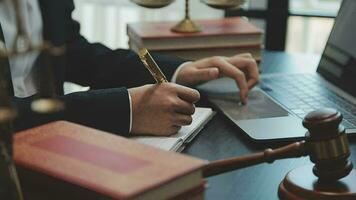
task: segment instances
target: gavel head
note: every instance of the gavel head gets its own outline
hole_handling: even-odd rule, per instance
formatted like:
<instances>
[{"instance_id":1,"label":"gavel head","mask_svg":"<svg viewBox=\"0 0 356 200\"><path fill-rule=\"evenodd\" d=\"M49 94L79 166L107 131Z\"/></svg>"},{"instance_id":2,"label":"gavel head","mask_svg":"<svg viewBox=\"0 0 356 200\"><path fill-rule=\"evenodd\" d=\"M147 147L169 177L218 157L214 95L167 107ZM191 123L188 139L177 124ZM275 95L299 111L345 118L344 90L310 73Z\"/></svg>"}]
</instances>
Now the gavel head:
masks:
<instances>
[{"instance_id":1,"label":"gavel head","mask_svg":"<svg viewBox=\"0 0 356 200\"><path fill-rule=\"evenodd\" d=\"M306 136L306 141L310 159L315 165L312 172L322 181L335 181L347 176L351 172L353 165L349 159L350 153L348 140L345 132L345 128L341 125L342 117L341 113L333 109L326 108L311 112L303 119L303 126L308 129Z\"/></svg>"}]
</instances>

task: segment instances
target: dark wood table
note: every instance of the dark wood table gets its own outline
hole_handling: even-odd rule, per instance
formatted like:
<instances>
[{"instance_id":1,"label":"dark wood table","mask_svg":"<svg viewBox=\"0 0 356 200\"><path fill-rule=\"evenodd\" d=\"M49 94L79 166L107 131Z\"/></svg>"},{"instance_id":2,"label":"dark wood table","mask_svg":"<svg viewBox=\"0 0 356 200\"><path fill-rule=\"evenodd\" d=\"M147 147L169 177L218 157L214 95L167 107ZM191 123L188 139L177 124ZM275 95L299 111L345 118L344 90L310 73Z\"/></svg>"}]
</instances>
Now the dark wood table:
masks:
<instances>
[{"instance_id":1,"label":"dark wood table","mask_svg":"<svg viewBox=\"0 0 356 200\"><path fill-rule=\"evenodd\" d=\"M248 200L269 200L278 199L277 192L278 186L288 171L300 166L311 163L308 158L300 158L298 159L288 159L275 162L271 164L263 164L239 170L208 178L208 186L206 190L206 200L213 200L222 199L227 200L231 199ZM267 144L258 144L248 139L241 130L236 127L219 112L213 119L193 141L185 150L184 153L210 161L257 152L269 147L276 147L282 145L273 143ZM286 73L309 72L315 71L319 61L320 57L315 55L291 54L280 52L264 52L263 59L261 65L262 73L270 73L279 72ZM356 164L356 140L351 140L351 150L353 153L351 160Z\"/></svg>"}]
</instances>

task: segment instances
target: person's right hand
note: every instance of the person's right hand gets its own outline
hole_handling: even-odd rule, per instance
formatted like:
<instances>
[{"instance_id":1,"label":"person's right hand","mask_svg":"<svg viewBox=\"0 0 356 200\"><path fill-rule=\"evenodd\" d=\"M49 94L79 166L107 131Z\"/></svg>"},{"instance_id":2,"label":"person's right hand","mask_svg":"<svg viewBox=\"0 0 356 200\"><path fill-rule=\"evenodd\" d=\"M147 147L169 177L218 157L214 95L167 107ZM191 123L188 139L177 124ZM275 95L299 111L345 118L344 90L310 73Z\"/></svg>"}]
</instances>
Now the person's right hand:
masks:
<instances>
[{"instance_id":1,"label":"person's right hand","mask_svg":"<svg viewBox=\"0 0 356 200\"><path fill-rule=\"evenodd\" d=\"M161 83L163 84L149 85L128 89L131 96L132 106L132 127L131 134L139 134L165 136L171 135L177 133L182 126L191 124L192 120L192 114L194 114L195 110L194 104L200 99L200 95L198 91L186 87L171 83Z\"/></svg>"},{"instance_id":2,"label":"person's right hand","mask_svg":"<svg viewBox=\"0 0 356 200\"><path fill-rule=\"evenodd\" d=\"M244 54L238 54L232 57L216 56L206 58L192 62L184 64L181 69L180 69L176 78L176 83L188 86L196 85L200 83L216 79L222 76L230 77L235 80L240 90L240 99L242 103L247 103L248 95L249 90L253 88L257 84L259 80L259 72L257 64L255 60L250 53Z\"/></svg>"}]
</instances>

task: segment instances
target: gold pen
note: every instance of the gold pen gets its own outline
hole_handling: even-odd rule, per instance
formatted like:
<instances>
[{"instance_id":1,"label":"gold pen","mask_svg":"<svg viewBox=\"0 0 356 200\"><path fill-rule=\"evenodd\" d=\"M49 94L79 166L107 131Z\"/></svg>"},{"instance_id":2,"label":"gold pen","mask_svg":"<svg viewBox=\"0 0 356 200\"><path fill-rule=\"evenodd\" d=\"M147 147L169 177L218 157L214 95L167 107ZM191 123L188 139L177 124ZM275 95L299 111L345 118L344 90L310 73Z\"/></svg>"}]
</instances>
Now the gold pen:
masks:
<instances>
[{"instance_id":1,"label":"gold pen","mask_svg":"<svg viewBox=\"0 0 356 200\"><path fill-rule=\"evenodd\" d=\"M149 71L157 83L168 83L168 82L165 76L159 67L150 54L146 48L143 48L139 50L139 56L144 65Z\"/></svg>"}]
</instances>

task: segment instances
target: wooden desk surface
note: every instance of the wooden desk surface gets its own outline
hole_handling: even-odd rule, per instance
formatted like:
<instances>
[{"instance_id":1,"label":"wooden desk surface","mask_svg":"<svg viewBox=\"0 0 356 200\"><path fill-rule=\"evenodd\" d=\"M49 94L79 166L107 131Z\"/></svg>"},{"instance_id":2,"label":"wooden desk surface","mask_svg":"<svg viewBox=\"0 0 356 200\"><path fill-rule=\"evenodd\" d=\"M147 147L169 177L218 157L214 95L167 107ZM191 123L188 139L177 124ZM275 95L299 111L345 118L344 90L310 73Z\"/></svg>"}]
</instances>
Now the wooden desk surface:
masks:
<instances>
[{"instance_id":1,"label":"wooden desk surface","mask_svg":"<svg viewBox=\"0 0 356 200\"><path fill-rule=\"evenodd\" d=\"M208 187L206 191L206 199L211 200L222 199L227 200L231 199L248 200L271 200L278 199L277 192L279 184L288 171L300 166L311 163L308 158L300 158L298 159L288 159L274 162L273 164L263 164L217 176L208 179ZM275 147L282 144L271 144L267 145L257 144L247 139L243 133L236 127L229 122L222 114L218 113L214 118L192 142L185 150L184 153L210 161L220 159L248 154L260 151L271 146ZM263 73L283 72L284 73L309 72L315 71L321 56L296 54L294 55L281 52L265 52L261 66ZM351 151L353 152L351 160L356 164L356 139L351 142Z\"/></svg>"}]
</instances>

